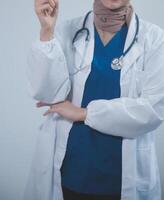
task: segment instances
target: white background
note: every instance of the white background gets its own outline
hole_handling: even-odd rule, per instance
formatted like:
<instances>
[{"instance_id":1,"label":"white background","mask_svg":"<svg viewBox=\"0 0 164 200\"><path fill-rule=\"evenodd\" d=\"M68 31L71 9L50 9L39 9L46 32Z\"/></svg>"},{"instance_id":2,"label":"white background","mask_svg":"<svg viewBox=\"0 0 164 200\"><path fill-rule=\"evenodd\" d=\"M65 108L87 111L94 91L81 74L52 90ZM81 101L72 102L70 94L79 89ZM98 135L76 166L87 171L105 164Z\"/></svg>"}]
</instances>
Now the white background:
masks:
<instances>
[{"instance_id":1,"label":"white background","mask_svg":"<svg viewBox=\"0 0 164 200\"><path fill-rule=\"evenodd\" d=\"M0 22L0 104L0 200L22 200L22 196L30 166L35 145L36 139L38 133L37 129L39 125L44 117L42 115L46 108L36 108L35 105L36 102L29 97L27 93L26 78L25 70L27 66L26 61L27 52L33 40L39 37L39 23L35 15L33 7L33 0L24 1L22 0L12 1L7 0L1 1ZM145 0L143 1L139 0L133 2L136 10L140 16L147 20L157 24L164 28L164 0ZM92 8L93 0L61 0L59 20L67 18L71 18L83 14ZM163 145L164 137L164 125L157 132L157 150L161 176L162 188L164 188L164 162L163 157L164 149Z\"/></svg>"}]
</instances>

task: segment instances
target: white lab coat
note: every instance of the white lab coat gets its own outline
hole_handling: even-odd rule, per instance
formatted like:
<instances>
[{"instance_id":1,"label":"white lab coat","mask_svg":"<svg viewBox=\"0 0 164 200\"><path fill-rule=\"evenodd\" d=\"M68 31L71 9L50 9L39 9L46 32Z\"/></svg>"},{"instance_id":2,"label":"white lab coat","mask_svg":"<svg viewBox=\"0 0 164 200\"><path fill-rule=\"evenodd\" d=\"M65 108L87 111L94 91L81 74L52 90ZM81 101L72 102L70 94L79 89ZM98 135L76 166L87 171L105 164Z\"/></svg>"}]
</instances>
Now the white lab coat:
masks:
<instances>
[{"instance_id":1,"label":"white lab coat","mask_svg":"<svg viewBox=\"0 0 164 200\"><path fill-rule=\"evenodd\" d=\"M164 119L164 31L155 25L145 21L140 18L140 26L138 42L134 44L130 52L124 58L120 81L121 87L121 97L116 99L108 100L101 99L91 101L87 107L87 116L85 120L85 124L97 130L107 134L123 137L122 152L122 183L121 200L161 200L160 181L155 148L155 137L157 128L160 126ZM75 33L82 25L84 16L82 16L69 20L57 25L55 31L54 39L46 42L42 42L38 39L33 44L28 57L29 64L27 70L29 92L33 99L49 103L55 103L68 99L72 101L74 105L80 106L82 98L85 82L90 72L93 55L94 43L93 13L92 11L87 22L87 26L90 31L90 39L87 51L87 55L83 64L84 69L72 77L68 75L71 73L80 65L85 45L85 33L81 34L76 41L73 49L72 44L72 39ZM68 135L73 123L56 114L50 114L41 125L34 156L24 193L24 200L63 200L63 196L61 188L61 179L60 168L65 154ZM133 14L125 45L125 49L129 46L134 37L136 29L136 24L135 15Z\"/></svg>"}]
</instances>

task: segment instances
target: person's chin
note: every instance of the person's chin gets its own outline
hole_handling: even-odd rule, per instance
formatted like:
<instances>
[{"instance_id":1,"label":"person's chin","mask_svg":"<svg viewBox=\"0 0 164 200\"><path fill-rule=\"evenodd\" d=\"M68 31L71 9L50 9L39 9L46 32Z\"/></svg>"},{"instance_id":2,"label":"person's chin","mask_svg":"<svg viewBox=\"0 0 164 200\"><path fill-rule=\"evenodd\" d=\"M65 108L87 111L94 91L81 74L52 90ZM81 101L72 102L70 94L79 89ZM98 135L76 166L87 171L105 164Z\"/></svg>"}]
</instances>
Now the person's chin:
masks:
<instances>
[{"instance_id":1,"label":"person's chin","mask_svg":"<svg viewBox=\"0 0 164 200\"><path fill-rule=\"evenodd\" d=\"M118 8L122 7L122 5L120 1L121 0L102 0L102 2L104 5L106 7L112 10L116 9L120 9Z\"/></svg>"}]
</instances>

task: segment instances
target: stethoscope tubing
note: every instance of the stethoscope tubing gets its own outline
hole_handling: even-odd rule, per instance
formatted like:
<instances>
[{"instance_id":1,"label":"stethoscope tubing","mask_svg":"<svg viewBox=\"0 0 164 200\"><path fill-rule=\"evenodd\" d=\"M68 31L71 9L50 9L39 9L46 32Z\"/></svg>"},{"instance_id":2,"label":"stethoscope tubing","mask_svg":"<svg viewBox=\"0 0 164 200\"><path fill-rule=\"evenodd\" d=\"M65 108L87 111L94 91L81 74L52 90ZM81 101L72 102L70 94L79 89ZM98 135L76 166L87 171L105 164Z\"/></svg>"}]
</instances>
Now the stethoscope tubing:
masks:
<instances>
[{"instance_id":1,"label":"stethoscope tubing","mask_svg":"<svg viewBox=\"0 0 164 200\"><path fill-rule=\"evenodd\" d=\"M61 87L59 87L57 91L56 90L56 95L59 91L62 86L63 88L63 86L68 79L70 79L70 77L75 75L76 74L84 68L88 67L86 66L82 67L85 59L88 47L90 36L90 32L88 28L86 28L86 23L90 13L92 12L92 10L88 12L85 17L83 23L82 28L77 31L74 36L72 42L73 47L74 45L74 41L75 43L76 39L80 33L85 31L86 32L85 45L84 51L81 63L79 67L76 69L78 70L72 73L69 72L69 76L62 82ZM138 39L139 29L139 19L137 14L135 14L136 21L137 27L136 25L136 30L135 35L133 40L127 49L125 50L120 58L116 58L114 59L118 60L118 64L116 65L121 65L122 62L121 62L125 56L126 56L133 46ZM118 67L119 70L122 67ZM111 64L112 66L112 63ZM114 70L114 67L113 68Z\"/></svg>"},{"instance_id":2,"label":"stethoscope tubing","mask_svg":"<svg viewBox=\"0 0 164 200\"><path fill-rule=\"evenodd\" d=\"M137 14L135 14L136 24L136 30L135 35L130 45L129 46L123 53L119 58L114 58L112 61L111 65L112 69L117 70L122 68L122 63L123 59L129 52L135 43L136 41L137 43L139 31L139 19ZM90 13L93 11L91 9L86 15L83 22L82 28L77 31L74 36L72 42L72 46L76 40L76 39L80 33L85 32L86 32L86 36L85 41L87 44L89 41L90 32L88 28L86 28L86 23ZM86 54L86 50L84 50L84 53L82 59L81 65L79 67L77 72L82 69L82 65L84 61L84 54ZM72 75L76 74L76 73L75 71ZM86 47L87 46L89 45L85 45L85 49Z\"/></svg>"}]
</instances>

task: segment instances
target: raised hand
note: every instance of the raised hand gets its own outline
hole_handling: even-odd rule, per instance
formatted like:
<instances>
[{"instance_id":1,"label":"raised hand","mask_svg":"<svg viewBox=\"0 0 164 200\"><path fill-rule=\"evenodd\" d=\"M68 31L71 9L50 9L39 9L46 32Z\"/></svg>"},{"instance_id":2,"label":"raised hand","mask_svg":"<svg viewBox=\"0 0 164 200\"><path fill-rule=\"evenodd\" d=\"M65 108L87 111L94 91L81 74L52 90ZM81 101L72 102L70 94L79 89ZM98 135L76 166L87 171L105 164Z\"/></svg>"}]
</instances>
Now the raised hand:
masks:
<instances>
[{"instance_id":1,"label":"raised hand","mask_svg":"<svg viewBox=\"0 0 164 200\"><path fill-rule=\"evenodd\" d=\"M40 22L41 27L40 38L42 40L49 40L53 37L54 29L57 19L59 7L59 1L57 0L35 0L35 11L37 15Z\"/></svg>"}]
</instances>

